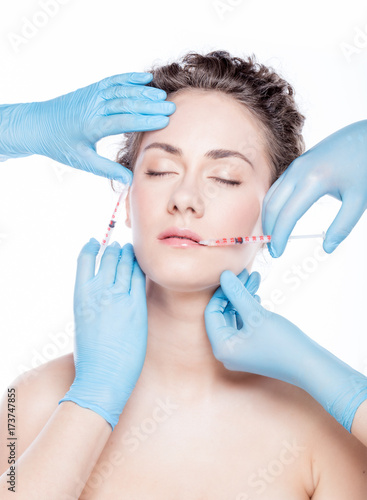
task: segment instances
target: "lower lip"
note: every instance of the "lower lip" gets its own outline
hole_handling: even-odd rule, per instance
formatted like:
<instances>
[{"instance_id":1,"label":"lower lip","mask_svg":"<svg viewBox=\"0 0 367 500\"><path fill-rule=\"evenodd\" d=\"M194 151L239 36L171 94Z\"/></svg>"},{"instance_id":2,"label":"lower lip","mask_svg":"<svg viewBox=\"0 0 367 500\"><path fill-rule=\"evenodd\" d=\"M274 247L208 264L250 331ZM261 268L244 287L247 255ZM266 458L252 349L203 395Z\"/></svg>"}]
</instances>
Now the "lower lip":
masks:
<instances>
[{"instance_id":1,"label":"lower lip","mask_svg":"<svg viewBox=\"0 0 367 500\"><path fill-rule=\"evenodd\" d=\"M170 246L173 246L183 248L192 247L197 246L195 247L200 247L201 245L189 239L178 238L170 237L171 238L167 238L160 240L163 244Z\"/></svg>"}]
</instances>

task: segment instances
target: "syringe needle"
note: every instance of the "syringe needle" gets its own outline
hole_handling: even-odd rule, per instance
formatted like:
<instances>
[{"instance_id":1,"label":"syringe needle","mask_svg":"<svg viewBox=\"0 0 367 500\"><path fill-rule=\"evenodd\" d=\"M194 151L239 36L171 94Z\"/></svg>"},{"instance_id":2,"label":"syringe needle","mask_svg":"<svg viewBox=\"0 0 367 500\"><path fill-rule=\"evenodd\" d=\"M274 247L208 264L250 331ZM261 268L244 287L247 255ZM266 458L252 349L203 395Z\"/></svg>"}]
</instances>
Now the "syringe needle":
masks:
<instances>
[{"instance_id":1,"label":"syringe needle","mask_svg":"<svg viewBox=\"0 0 367 500\"><path fill-rule=\"evenodd\" d=\"M324 232L320 233L322 234L303 235L291 235L289 238L289 240L294 239L300 239L315 238L319 238L319 237L323 239L324 241L326 233Z\"/></svg>"},{"instance_id":2,"label":"syringe needle","mask_svg":"<svg viewBox=\"0 0 367 500\"><path fill-rule=\"evenodd\" d=\"M197 243L202 245L209 246L223 246L239 244L248 243L266 242L269 243L272 239L271 235L261 235L257 236L233 237L225 238L202 240ZM315 238L319 237L325 239L325 231L320 234L304 235L298 235L290 236L288 240L297 239Z\"/></svg>"}]
</instances>

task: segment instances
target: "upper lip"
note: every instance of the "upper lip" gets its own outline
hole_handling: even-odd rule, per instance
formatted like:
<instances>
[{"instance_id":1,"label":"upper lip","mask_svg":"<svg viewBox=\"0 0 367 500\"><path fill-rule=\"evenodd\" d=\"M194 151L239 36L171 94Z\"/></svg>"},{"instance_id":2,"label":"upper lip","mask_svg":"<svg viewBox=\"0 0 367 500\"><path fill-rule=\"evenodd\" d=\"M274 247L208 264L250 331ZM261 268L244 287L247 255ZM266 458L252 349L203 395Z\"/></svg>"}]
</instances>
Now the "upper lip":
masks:
<instances>
[{"instance_id":1,"label":"upper lip","mask_svg":"<svg viewBox=\"0 0 367 500\"><path fill-rule=\"evenodd\" d=\"M162 232L158 235L158 239L163 239L171 237L178 236L193 240L193 241L198 242L202 240L202 237L196 233L190 230L185 228L171 227Z\"/></svg>"}]
</instances>

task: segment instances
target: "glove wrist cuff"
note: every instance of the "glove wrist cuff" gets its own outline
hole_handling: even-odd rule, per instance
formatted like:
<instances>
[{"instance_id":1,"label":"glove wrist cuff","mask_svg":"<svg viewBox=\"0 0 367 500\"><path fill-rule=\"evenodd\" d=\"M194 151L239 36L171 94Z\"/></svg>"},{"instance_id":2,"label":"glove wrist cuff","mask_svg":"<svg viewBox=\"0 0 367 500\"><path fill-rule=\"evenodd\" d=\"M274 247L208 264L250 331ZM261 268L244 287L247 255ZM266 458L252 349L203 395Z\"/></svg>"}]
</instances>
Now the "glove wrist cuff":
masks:
<instances>
[{"instance_id":1,"label":"glove wrist cuff","mask_svg":"<svg viewBox=\"0 0 367 500\"><path fill-rule=\"evenodd\" d=\"M304 362L299 365L299 370L297 376L297 385L307 392L323 406L325 410L350 432L354 416L359 406L367 397L367 377L353 368L326 349L312 340L311 350L304 349Z\"/></svg>"},{"instance_id":2,"label":"glove wrist cuff","mask_svg":"<svg viewBox=\"0 0 367 500\"><path fill-rule=\"evenodd\" d=\"M360 405L367 399L367 378L361 374L357 374L348 378L344 387L340 389L337 396L334 401L327 403L327 411L350 433L355 414Z\"/></svg>"},{"instance_id":3,"label":"glove wrist cuff","mask_svg":"<svg viewBox=\"0 0 367 500\"><path fill-rule=\"evenodd\" d=\"M88 408L102 416L111 426L113 431L119 419L120 414L121 414L126 403L126 401L119 401L122 400L115 395L117 394L111 394L111 390L109 387L101 388L96 388L93 383L93 387L87 386L86 387L73 383L69 390L59 402L58 404L64 401L71 401L84 408Z\"/></svg>"}]
</instances>

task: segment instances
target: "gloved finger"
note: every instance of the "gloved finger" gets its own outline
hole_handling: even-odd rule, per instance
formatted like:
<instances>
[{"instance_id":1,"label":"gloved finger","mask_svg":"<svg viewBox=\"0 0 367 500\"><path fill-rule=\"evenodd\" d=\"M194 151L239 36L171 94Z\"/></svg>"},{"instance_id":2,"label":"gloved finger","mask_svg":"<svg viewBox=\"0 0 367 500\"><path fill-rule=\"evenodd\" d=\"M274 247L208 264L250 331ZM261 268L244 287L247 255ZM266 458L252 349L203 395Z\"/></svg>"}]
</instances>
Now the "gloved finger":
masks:
<instances>
[{"instance_id":1,"label":"gloved finger","mask_svg":"<svg viewBox=\"0 0 367 500\"><path fill-rule=\"evenodd\" d=\"M325 194L325 188L321 182L308 181L304 178L302 184L296 186L294 190L289 194L285 183L282 184L285 188L280 187L274 199L275 210L277 217L272 232L271 246L274 257L279 257L283 253L289 238L297 222L314 203Z\"/></svg>"},{"instance_id":2,"label":"gloved finger","mask_svg":"<svg viewBox=\"0 0 367 500\"><path fill-rule=\"evenodd\" d=\"M131 185L133 178L133 174L129 169L118 163L110 160L99 155L91 148L75 148L80 155L80 160L83 165L83 169L88 172L110 179L113 179L122 183ZM81 167L75 164L75 168L79 168Z\"/></svg>"},{"instance_id":3,"label":"gloved finger","mask_svg":"<svg viewBox=\"0 0 367 500\"><path fill-rule=\"evenodd\" d=\"M366 202L363 196L351 190L345 193L342 197L342 204L334 220L328 229L323 244L324 251L331 254L337 247L350 233L366 209Z\"/></svg>"},{"instance_id":4,"label":"gloved finger","mask_svg":"<svg viewBox=\"0 0 367 500\"><path fill-rule=\"evenodd\" d=\"M153 77L153 73L143 72L127 72L129 73L118 74L105 78L98 82L99 88L106 88L111 86L129 84L127 83L136 84L146 84L150 82Z\"/></svg>"},{"instance_id":5,"label":"gloved finger","mask_svg":"<svg viewBox=\"0 0 367 500\"><path fill-rule=\"evenodd\" d=\"M103 99L108 100L122 98L143 98L155 100L164 100L167 98L167 94L164 90L159 88L141 85L115 85L101 90L98 95Z\"/></svg>"},{"instance_id":6,"label":"gloved finger","mask_svg":"<svg viewBox=\"0 0 367 500\"><path fill-rule=\"evenodd\" d=\"M96 239L92 238L89 242L84 245L78 257L77 264L77 268L75 286L76 291L95 276L95 269L96 257L100 248L100 243Z\"/></svg>"},{"instance_id":7,"label":"gloved finger","mask_svg":"<svg viewBox=\"0 0 367 500\"><path fill-rule=\"evenodd\" d=\"M219 355L217 348L223 340L232 336L237 330L232 326L228 326L228 320L224 315L228 303L228 299L224 294L221 287L218 287L206 307L204 313L205 324L207 333L215 356Z\"/></svg>"},{"instance_id":8,"label":"gloved finger","mask_svg":"<svg viewBox=\"0 0 367 500\"><path fill-rule=\"evenodd\" d=\"M131 286L131 295L134 297L141 299L143 294L144 298L145 297L145 293L146 287L145 288L146 280L145 275L140 267L138 262L136 258L135 259L134 266L133 270Z\"/></svg>"},{"instance_id":9,"label":"gloved finger","mask_svg":"<svg viewBox=\"0 0 367 500\"><path fill-rule=\"evenodd\" d=\"M243 283L244 284L246 283L249 277L249 273L247 269L245 267L237 276Z\"/></svg>"},{"instance_id":10,"label":"gloved finger","mask_svg":"<svg viewBox=\"0 0 367 500\"><path fill-rule=\"evenodd\" d=\"M255 293L254 297L255 301L256 299L258 303L261 304L261 298L257 295Z\"/></svg>"},{"instance_id":11,"label":"gloved finger","mask_svg":"<svg viewBox=\"0 0 367 500\"><path fill-rule=\"evenodd\" d=\"M230 327L231 326L235 327L236 323L236 318L237 312L229 300L223 314L227 323ZM238 277L244 285L247 281L249 277L249 274L246 268L245 268L237 275Z\"/></svg>"},{"instance_id":12,"label":"gloved finger","mask_svg":"<svg viewBox=\"0 0 367 500\"><path fill-rule=\"evenodd\" d=\"M229 328L227 333L231 331L230 329L237 329L238 321L240 321L236 309L223 292L222 288L218 287L211 299L207 307L209 317L214 318L214 322L219 320L219 316L215 317L215 313L219 313L222 317L221 325ZM249 282L249 273L245 267L237 276L244 285L248 282L248 287L255 292L258 287L260 275L256 272L252 273L253 276Z\"/></svg>"},{"instance_id":13,"label":"gloved finger","mask_svg":"<svg viewBox=\"0 0 367 500\"><path fill-rule=\"evenodd\" d=\"M245 268L237 275L238 279L240 279L244 286L248 281L249 279L249 273L247 269ZM229 302L227 307L231 307L234 311L235 309L231 303Z\"/></svg>"},{"instance_id":14,"label":"gloved finger","mask_svg":"<svg viewBox=\"0 0 367 500\"><path fill-rule=\"evenodd\" d=\"M223 312L224 316L227 313L231 313L236 310L235 309L223 292L220 286L219 286L214 293L211 299L211 300L215 301L217 299L220 301L226 301L226 304L225 304L221 302L221 307L223 307ZM249 275L249 274L246 268L244 268L237 276L241 281L244 285L248 281ZM232 319L231 316L228 316L227 319L230 320ZM256 273L251 273L254 274Z\"/></svg>"},{"instance_id":15,"label":"gloved finger","mask_svg":"<svg viewBox=\"0 0 367 500\"><path fill-rule=\"evenodd\" d=\"M226 326L235 329L237 326L237 316L238 316L237 312L230 302L228 302L228 305L223 314L225 321Z\"/></svg>"},{"instance_id":16,"label":"gloved finger","mask_svg":"<svg viewBox=\"0 0 367 500\"><path fill-rule=\"evenodd\" d=\"M249 276L247 269L245 269L237 275L238 278L250 293L254 295L258 289L260 285L261 279L261 275L255 271ZM229 301L223 313L225 317L227 325L235 327L239 323L238 313L232 303Z\"/></svg>"},{"instance_id":17,"label":"gloved finger","mask_svg":"<svg viewBox=\"0 0 367 500\"><path fill-rule=\"evenodd\" d=\"M133 247L131 243L127 243L122 247L120 260L119 260L116 273L115 284L113 288L114 291L120 293L130 293L131 289L131 281L133 269L134 261L134 256Z\"/></svg>"},{"instance_id":18,"label":"gloved finger","mask_svg":"<svg viewBox=\"0 0 367 500\"><path fill-rule=\"evenodd\" d=\"M175 111L176 107L172 101L155 101L147 99L136 99L121 98L105 101L99 109L99 113L106 116L118 114L149 115L170 115Z\"/></svg>"},{"instance_id":19,"label":"gloved finger","mask_svg":"<svg viewBox=\"0 0 367 500\"><path fill-rule=\"evenodd\" d=\"M260 305L247 290L236 276L235 274L228 270L226 270L221 274L220 281L223 292L227 298L233 305L237 311L245 325L249 322L251 323L254 314L261 317L263 309Z\"/></svg>"},{"instance_id":20,"label":"gloved finger","mask_svg":"<svg viewBox=\"0 0 367 500\"><path fill-rule=\"evenodd\" d=\"M242 272L237 276L241 281L248 291L255 297L254 293L255 294L258 289L260 285L261 279L261 275L255 271L249 276L246 269L246 273ZM237 329L241 329L243 325L242 319L236 310L231 302L228 302L227 310L230 307L235 314L235 320L233 319L231 324L227 318L227 323Z\"/></svg>"},{"instance_id":21,"label":"gloved finger","mask_svg":"<svg viewBox=\"0 0 367 500\"><path fill-rule=\"evenodd\" d=\"M229 327L236 328L238 314L236 310L233 306L229 300L223 312L223 316L225 320L225 324Z\"/></svg>"},{"instance_id":22,"label":"gloved finger","mask_svg":"<svg viewBox=\"0 0 367 500\"><path fill-rule=\"evenodd\" d=\"M115 135L123 133L155 130L163 128L167 126L169 122L168 116L160 115L144 115L122 114L116 114L103 117L99 120L99 128L101 132L100 138L106 137L110 135Z\"/></svg>"},{"instance_id":23,"label":"gloved finger","mask_svg":"<svg viewBox=\"0 0 367 500\"><path fill-rule=\"evenodd\" d=\"M251 274L247 280L244 284L244 285L251 295L255 296L254 295L257 291L260 285L261 281L261 275L257 272L255 271L251 273Z\"/></svg>"},{"instance_id":24,"label":"gloved finger","mask_svg":"<svg viewBox=\"0 0 367 500\"><path fill-rule=\"evenodd\" d=\"M112 286L115 282L116 277L117 265L119 261L121 251L121 247L119 243L115 241L110 245L107 246L102 256L100 266L97 275L101 280L104 285L108 286Z\"/></svg>"}]
</instances>

